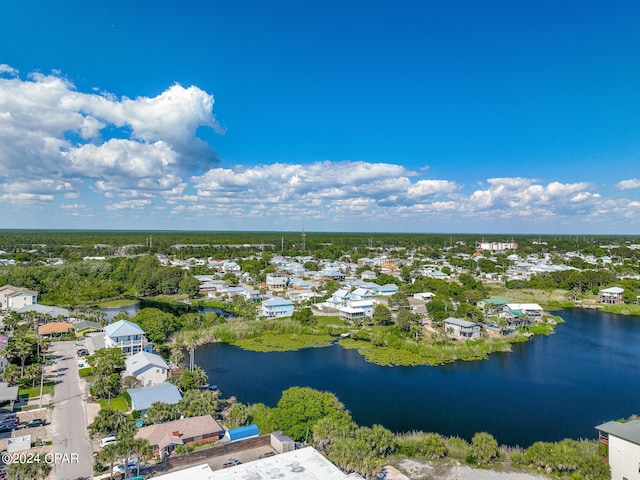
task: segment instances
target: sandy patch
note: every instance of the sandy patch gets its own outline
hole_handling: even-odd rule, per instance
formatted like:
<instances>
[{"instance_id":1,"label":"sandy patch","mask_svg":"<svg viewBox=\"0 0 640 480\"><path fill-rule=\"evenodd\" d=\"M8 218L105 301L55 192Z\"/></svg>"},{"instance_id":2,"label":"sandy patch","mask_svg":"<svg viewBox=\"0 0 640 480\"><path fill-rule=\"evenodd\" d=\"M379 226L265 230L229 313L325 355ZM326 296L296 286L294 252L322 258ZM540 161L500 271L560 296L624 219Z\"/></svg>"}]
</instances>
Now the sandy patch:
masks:
<instances>
[{"instance_id":1,"label":"sandy patch","mask_svg":"<svg viewBox=\"0 0 640 480\"><path fill-rule=\"evenodd\" d=\"M448 464L444 462L422 462L414 460L406 459L401 461L398 467L410 480L520 480L549 480L547 476L523 472L501 471L478 469L457 463L453 464Z\"/></svg>"}]
</instances>

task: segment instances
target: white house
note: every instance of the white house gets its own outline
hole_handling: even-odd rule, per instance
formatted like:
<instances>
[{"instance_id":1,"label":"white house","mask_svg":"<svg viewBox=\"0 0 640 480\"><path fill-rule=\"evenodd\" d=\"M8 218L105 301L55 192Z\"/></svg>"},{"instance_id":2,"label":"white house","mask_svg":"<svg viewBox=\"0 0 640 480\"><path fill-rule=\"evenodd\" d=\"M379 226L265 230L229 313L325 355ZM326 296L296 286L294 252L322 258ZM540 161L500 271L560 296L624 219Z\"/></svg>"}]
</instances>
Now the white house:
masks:
<instances>
[{"instance_id":1,"label":"white house","mask_svg":"<svg viewBox=\"0 0 640 480\"><path fill-rule=\"evenodd\" d=\"M450 317L444 320L444 328L445 332L449 332L452 336L469 338L473 339L480 338L481 334L481 327L480 325L466 320L453 317Z\"/></svg>"},{"instance_id":2,"label":"white house","mask_svg":"<svg viewBox=\"0 0 640 480\"><path fill-rule=\"evenodd\" d=\"M613 304L624 303L623 297L624 289L619 287L610 287L610 288L599 290L599 302L609 304Z\"/></svg>"},{"instance_id":3,"label":"white house","mask_svg":"<svg viewBox=\"0 0 640 480\"><path fill-rule=\"evenodd\" d=\"M539 304L533 303L507 303L503 308L504 311L516 312L520 312L530 320L534 322L538 322L542 319L543 309Z\"/></svg>"},{"instance_id":4,"label":"white house","mask_svg":"<svg viewBox=\"0 0 640 480\"><path fill-rule=\"evenodd\" d=\"M338 309L340 313L340 318L345 321L354 322L367 317L371 318L373 315L374 305L372 300L359 300L350 302L348 306L340 307Z\"/></svg>"},{"instance_id":5,"label":"white house","mask_svg":"<svg viewBox=\"0 0 640 480\"><path fill-rule=\"evenodd\" d=\"M261 316L268 318L287 317L293 315L294 305L292 300L279 297L273 297L263 302L261 308Z\"/></svg>"},{"instance_id":6,"label":"white house","mask_svg":"<svg viewBox=\"0 0 640 480\"><path fill-rule=\"evenodd\" d=\"M349 289L340 289L333 293L330 299L326 300L326 305L332 308L337 308L344 307L348 306L351 299L351 293Z\"/></svg>"},{"instance_id":7,"label":"white house","mask_svg":"<svg viewBox=\"0 0 640 480\"><path fill-rule=\"evenodd\" d=\"M141 351L129 357L125 361L125 370L122 376L133 376L144 386L154 385L166 381L168 376L169 368L167 364L161 356L150 352Z\"/></svg>"},{"instance_id":8,"label":"white house","mask_svg":"<svg viewBox=\"0 0 640 480\"><path fill-rule=\"evenodd\" d=\"M0 309L5 310L17 310L24 306L37 304L37 292L23 288L10 285L6 285L0 288Z\"/></svg>"},{"instance_id":9,"label":"white house","mask_svg":"<svg viewBox=\"0 0 640 480\"><path fill-rule=\"evenodd\" d=\"M595 427L599 432L599 442L606 450L607 461L611 470L611 479L620 480L640 480L640 420L634 420L623 423L616 421L611 421Z\"/></svg>"},{"instance_id":10,"label":"white house","mask_svg":"<svg viewBox=\"0 0 640 480\"><path fill-rule=\"evenodd\" d=\"M266 276L266 283L267 289L271 290L276 289L283 289L287 286L288 282L288 275L283 273L279 273L268 273Z\"/></svg>"},{"instance_id":11,"label":"white house","mask_svg":"<svg viewBox=\"0 0 640 480\"><path fill-rule=\"evenodd\" d=\"M104 328L105 334L105 348L120 348L126 356L133 355L143 350L148 344L143 330L136 324L126 320L121 320L117 322L109 325Z\"/></svg>"}]
</instances>

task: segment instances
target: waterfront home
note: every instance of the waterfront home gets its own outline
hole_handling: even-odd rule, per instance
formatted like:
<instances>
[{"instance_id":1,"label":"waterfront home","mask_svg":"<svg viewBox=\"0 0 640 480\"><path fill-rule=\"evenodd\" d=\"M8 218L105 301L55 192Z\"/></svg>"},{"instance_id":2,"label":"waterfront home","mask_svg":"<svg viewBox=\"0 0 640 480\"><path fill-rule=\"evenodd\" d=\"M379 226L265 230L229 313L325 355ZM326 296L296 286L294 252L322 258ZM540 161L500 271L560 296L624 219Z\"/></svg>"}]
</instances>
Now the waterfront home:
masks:
<instances>
[{"instance_id":1,"label":"waterfront home","mask_svg":"<svg viewBox=\"0 0 640 480\"><path fill-rule=\"evenodd\" d=\"M159 455L161 459L170 456L175 448L179 445L185 445L194 446L218 441L225 433L224 429L215 421L211 415L205 415L194 417L186 418L150 426L140 428L135 435L136 439L146 439L151 446L154 455Z\"/></svg>"},{"instance_id":2,"label":"waterfront home","mask_svg":"<svg viewBox=\"0 0 640 480\"><path fill-rule=\"evenodd\" d=\"M165 382L168 376L169 368L166 362L160 355L153 353L142 351L125 359L125 370L123 373L123 377L130 376L134 377L144 386L148 386Z\"/></svg>"},{"instance_id":3,"label":"waterfront home","mask_svg":"<svg viewBox=\"0 0 640 480\"><path fill-rule=\"evenodd\" d=\"M37 303L37 292L23 288L10 285L6 285L0 288L0 310L17 310L27 305L32 305Z\"/></svg>"},{"instance_id":4,"label":"waterfront home","mask_svg":"<svg viewBox=\"0 0 640 480\"><path fill-rule=\"evenodd\" d=\"M356 301L352 301L346 306L342 306L338 308L339 313L342 320L354 323L361 323L364 318L371 318L373 314L374 305L372 300L360 300Z\"/></svg>"},{"instance_id":5,"label":"waterfront home","mask_svg":"<svg viewBox=\"0 0 640 480\"><path fill-rule=\"evenodd\" d=\"M453 317L449 317L444 320L443 324L445 332L449 333L451 336L456 337L468 338L473 339L480 338L481 334L481 327L480 325L466 320Z\"/></svg>"},{"instance_id":6,"label":"waterfront home","mask_svg":"<svg viewBox=\"0 0 640 480\"><path fill-rule=\"evenodd\" d=\"M126 357L137 353L143 350L148 344L144 331L136 324L126 320L121 320L112 324L108 325L104 328L105 334L105 339L104 344L105 348L118 348L122 350Z\"/></svg>"},{"instance_id":7,"label":"waterfront home","mask_svg":"<svg viewBox=\"0 0 640 480\"><path fill-rule=\"evenodd\" d=\"M168 382L164 382L153 385L137 388L128 389L127 392L131 399L131 406L133 411L139 411L141 418L145 416L147 410L152 403L156 402L160 402L172 405L177 403L181 400L182 396L178 388L174 385Z\"/></svg>"},{"instance_id":8,"label":"waterfront home","mask_svg":"<svg viewBox=\"0 0 640 480\"><path fill-rule=\"evenodd\" d=\"M287 317L292 315L294 310L293 300L277 297L273 297L263 302L261 308L261 316L268 318Z\"/></svg>"},{"instance_id":9,"label":"waterfront home","mask_svg":"<svg viewBox=\"0 0 640 480\"><path fill-rule=\"evenodd\" d=\"M372 291L366 288L365 288L359 287L361 288L357 288L352 292L351 293L351 300L354 301L367 300L371 300L373 295Z\"/></svg>"},{"instance_id":10,"label":"waterfront home","mask_svg":"<svg viewBox=\"0 0 640 480\"><path fill-rule=\"evenodd\" d=\"M599 443L602 447L601 451L604 451L605 461L609 464L611 471L611 479L630 480L640 480L640 419L626 422L611 421L595 427L599 433Z\"/></svg>"},{"instance_id":11,"label":"waterfront home","mask_svg":"<svg viewBox=\"0 0 640 480\"><path fill-rule=\"evenodd\" d=\"M618 287L610 287L599 291L598 301L601 303L610 304L615 304L624 303L623 294L625 289Z\"/></svg>"},{"instance_id":12,"label":"waterfront home","mask_svg":"<svg viewBox=\"0 0 640 480\"><path fill-rule=\"evenodd\" d=\"M533 303L509 303L503 306L503 311L508 312L513 312L515 316L525 316L529 321L534 322L540 322L542 319L543 309L539 304Z\"/></svg>"}]
</instances>

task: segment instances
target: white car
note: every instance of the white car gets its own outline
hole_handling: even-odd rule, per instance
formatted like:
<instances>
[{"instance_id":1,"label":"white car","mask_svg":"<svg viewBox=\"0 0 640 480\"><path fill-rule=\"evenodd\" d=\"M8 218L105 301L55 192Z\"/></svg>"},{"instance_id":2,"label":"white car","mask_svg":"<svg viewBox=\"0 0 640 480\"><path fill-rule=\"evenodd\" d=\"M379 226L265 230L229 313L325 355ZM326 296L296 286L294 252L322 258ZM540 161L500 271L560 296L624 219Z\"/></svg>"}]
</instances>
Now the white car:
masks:
<instances>
[{"instance_id":1,"label":"white car","mask_svg":"<svg viewBox=\"0 0 640 480\"><path fill-rule=\"evenodd\" d=\"M117 442L115 434L110 434L101 439L100 443L100 447L103 448L107 445Z\"/></svg>"}]
</instances>

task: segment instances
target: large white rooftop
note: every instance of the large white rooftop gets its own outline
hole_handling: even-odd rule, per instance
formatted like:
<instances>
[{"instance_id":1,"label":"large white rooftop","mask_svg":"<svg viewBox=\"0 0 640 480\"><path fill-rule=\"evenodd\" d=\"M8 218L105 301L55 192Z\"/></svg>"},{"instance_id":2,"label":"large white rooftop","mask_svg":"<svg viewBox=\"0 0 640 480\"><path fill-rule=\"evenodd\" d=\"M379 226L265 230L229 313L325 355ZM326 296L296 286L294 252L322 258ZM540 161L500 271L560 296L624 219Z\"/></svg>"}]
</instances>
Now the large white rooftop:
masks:
<instances>
[{"instance_id":1,"label":"large white rooftop","mask_svg":"<svg viewBox=\"0 0 640 480\"><path fill-rule=\"evenodd\" d=\"M213 471L207 465L203 465L153 478L160 480L240 480L248 479L257 480L266 480L274 478L281 480L343 480L356 477L346 475L312 447L306 447L301 449L250 462L229 468Z\"/></svg>"}]
</instances>

